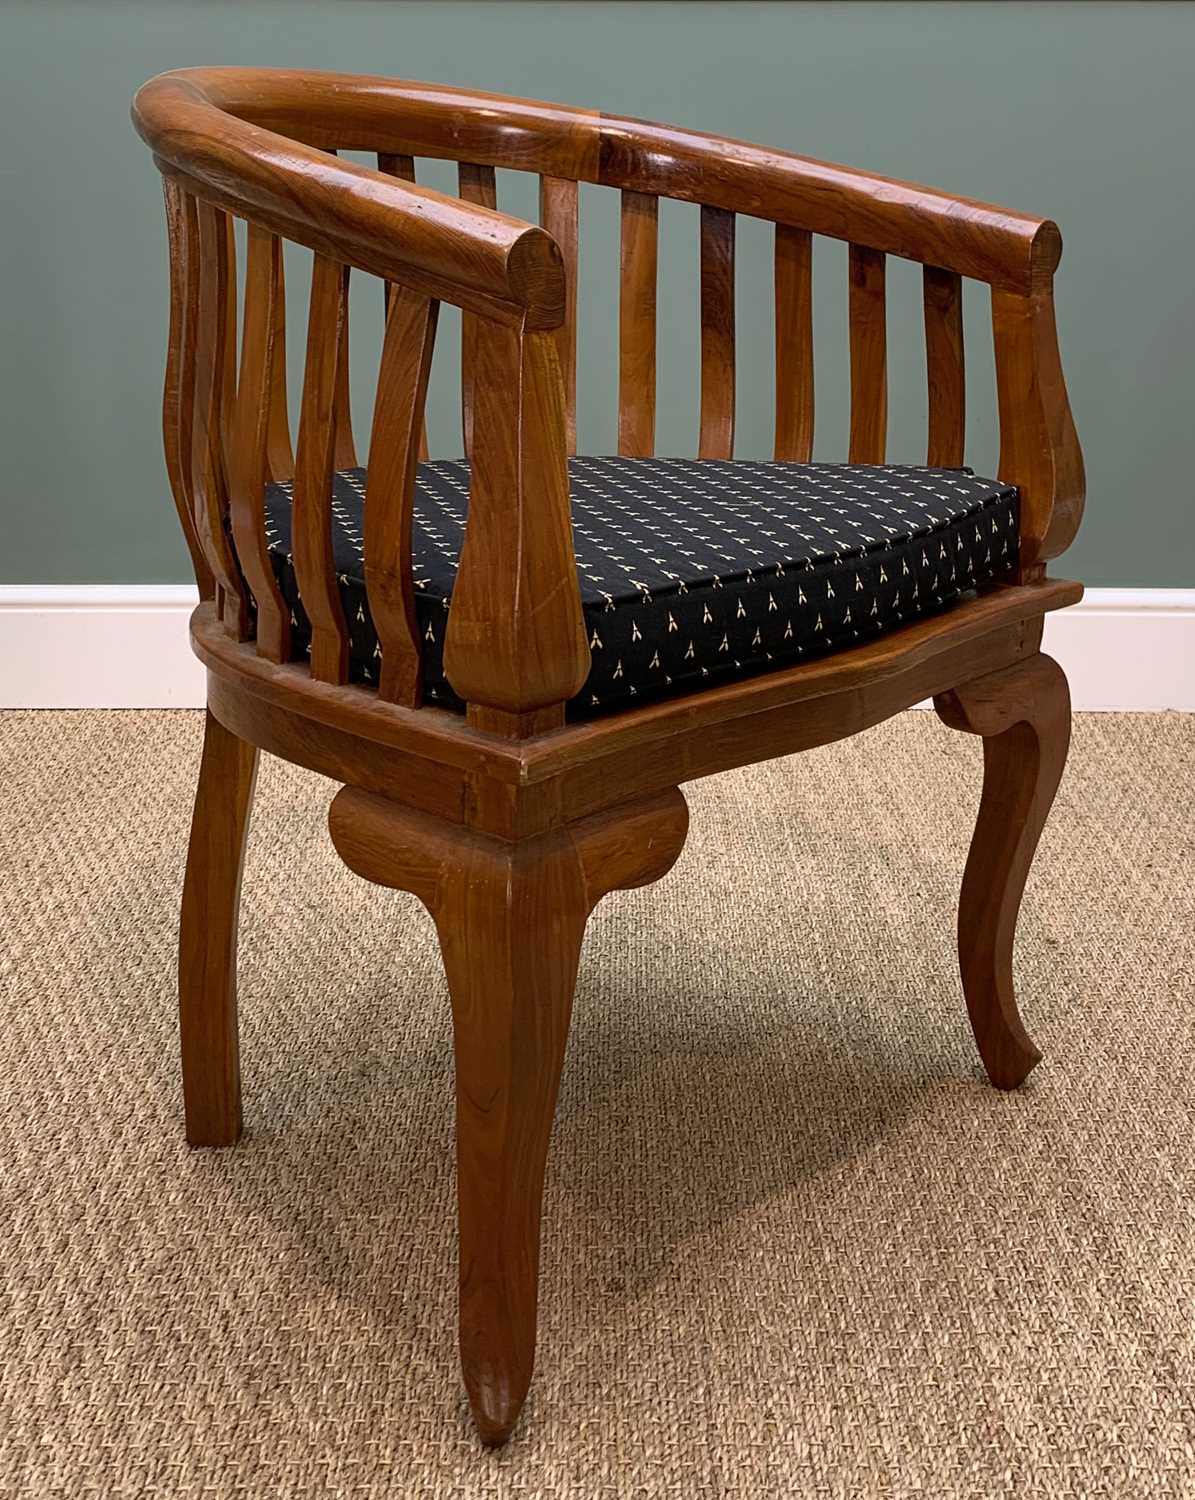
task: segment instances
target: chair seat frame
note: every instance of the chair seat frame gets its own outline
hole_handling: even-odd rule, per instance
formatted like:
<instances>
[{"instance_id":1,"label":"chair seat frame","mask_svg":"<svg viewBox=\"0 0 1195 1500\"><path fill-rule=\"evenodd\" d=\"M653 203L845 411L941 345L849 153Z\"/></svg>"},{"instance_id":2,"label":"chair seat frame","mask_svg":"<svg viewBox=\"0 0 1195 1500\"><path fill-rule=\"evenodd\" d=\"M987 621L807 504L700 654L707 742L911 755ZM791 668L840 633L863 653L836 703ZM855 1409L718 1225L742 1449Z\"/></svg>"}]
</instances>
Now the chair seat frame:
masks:
<instances>
[{"instance_id":1,"label":"chair seat frame","mask_svg":"<svg viewBox=\"0 0 1195 1500\"><path fill-rule=\"evenodd\" d=\"M1065 762L1071 713L1064 674L1040 649L1045 614L1078 601L1081 586L1045 575L1080 524L1085 480L1058 354L1052 287L1062 243L1052 222L764 148L588 111L402 81L255 69L201 69L161 76L138 93L133 118L165 178L173 294L164 412L167 469L201 591L191 639L208 672L208 713L181 911L179 993L187 1139L195 1145L231 1145L242 1131L235 960L242 866L259 749L341 782L328 819L339 856L363 878L417 894L436 922L449 984L456 1064L461 1364L477 1428L486 1444L508 1438L528 1391L534 1364L542 1186L581 944L589 912L607 892L660 879L682 851L688 820L682 783L845 738L930 697L945 724L984 740L984 789L960 898L958 938L963 990L979 1051L994 1084L1013 1089L1040 1059L1015 1006L1011 957L1021 892ZM589 668L569 522L567 454L575 450L577 183L602 184L622 192L619 452L645 457L654 447L656 223L660 195L701 204L701 457L730 458L734 439L734 221L743 212L776 223L776 458L808 461L813 439L811 235L847 241L851 322L851 462L883 462L887 416L885 256L920 260L924 270L930 464L962 464L965 403L960 289L964 276L990 285L1001 427L1000 479L1020 489L1022 543L1017 575L943 611L835 655L578 723L564 717ZM426 451L424 404L439 300L462 308L462 418L472 474L469 516L444 651L448 678L468 707L464 716L422 705L409 550L415 467ZM387 326L368 458L365 577L383 660L376 690L351 685L329 538L332 471L356 462L348 410L348 269L384 279ZM313 635L310 662L295 662L264 538L265 483L295 479L295 567ZM282 239L315 252L301 422L292 453L285 401ZM542 227L497 212L495 167L539 173ZM414 182L417 156L459 160L461 197L438 194ZM233 218L249 224L239 373ZM377 172L336 157L343 149L377 152Z\"/></svg>"}]
</instances>

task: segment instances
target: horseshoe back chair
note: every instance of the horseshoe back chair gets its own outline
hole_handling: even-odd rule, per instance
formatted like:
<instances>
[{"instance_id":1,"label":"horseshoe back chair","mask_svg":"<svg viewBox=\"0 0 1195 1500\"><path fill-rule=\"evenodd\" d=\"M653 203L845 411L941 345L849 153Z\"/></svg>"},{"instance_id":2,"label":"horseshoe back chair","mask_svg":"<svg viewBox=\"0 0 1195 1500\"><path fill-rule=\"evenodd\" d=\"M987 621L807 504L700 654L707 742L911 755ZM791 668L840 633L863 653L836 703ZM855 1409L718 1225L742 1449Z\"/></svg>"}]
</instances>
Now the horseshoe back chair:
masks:
<instances>
[{"instance_id":1,"label":"horseshoe back chair","mask_svg":"<svg viewBox=\"0 0 1195 1500\"><path fill-rule=\"evenodd\" d=\"M1040 650L1044 613L1076 602L1082 588L1046 575L1079 526L1085 478L1057 350L1052 284L1062 245L1054 223L778 151L591 111L382 78L216 67L161 75L138 92L132 113L165 181L172 300L163 423L169 480L201 593L191 639L208 672L208 713L181 911L179 990L187 1140L196 1145L229 1145L242 1129L234 972L241 866L259 748L337 779L329 830L342 859L363 878L416 893L435 918L451 995L456 1066L460 1357L476 1426L488 1445L507 1439L528 1390L534 1358L542 1182L583 932L593 905L611 890L655 881L676 861L688 827L682 782L844 738L930 696L947 726L984 737L984 785L957 921L962 984L979 1052L996 1087L1015 1088L1039 1059L1014 1004L1011 959L1022 886L1066 758L1071 713L1065 676ZM618 453L604 458L574 455L579 182L622 193ZM654 458L657 199L700 204L700 441L698 459ZM734 460L736 214L775 223L775 449L772 463ZM926 467L886 465L885 258L892 254L923 265L929 420ZM851 434L847 464L813 464L811 235L848 243ZM963 277L990 286L1001 434L997 481L964 470ZM347 288L350 267L385 284L385 330L366 465L358 466L348 404ZM461 311L464 459L428 461L423 410L440 301ZM300 419L292 457L285 386L282 240L314 251ZM541 227L497 211L495 168L539 175ZM459 161L459 199L415 184L418 157ZM243 291L239 293L233 219L247 221ZM337 157L337 150L377 152L377 171Z\"/></svg>"}]
</instances>

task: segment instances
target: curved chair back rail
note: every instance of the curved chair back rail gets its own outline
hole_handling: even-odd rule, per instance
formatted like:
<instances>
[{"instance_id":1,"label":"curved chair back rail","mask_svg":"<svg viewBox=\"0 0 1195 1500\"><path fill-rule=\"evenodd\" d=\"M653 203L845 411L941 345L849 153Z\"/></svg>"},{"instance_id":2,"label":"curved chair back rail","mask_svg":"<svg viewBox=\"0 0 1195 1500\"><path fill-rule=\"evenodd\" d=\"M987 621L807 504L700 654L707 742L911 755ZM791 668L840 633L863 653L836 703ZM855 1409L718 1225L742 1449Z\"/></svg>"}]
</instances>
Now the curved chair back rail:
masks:
<instances>
[{"instance_id":1,"label":"curved chair back rail","mask_svg":"<svg viewBox=\"0 0 1195 1500\"><path fill-rule=\"evenodd\" d=\"M386 282L386 329L370 444L365 559L367 595L382 647L381 698L410 708L420 704L420 667L409 550L416 462L426 453L424 406L439 301L462 308L462 416L472 472L469 517L448 626L446 669L476 728L520 738L557 726L589 667L572 546L566 455L575 449L576 287L579 182L616 187L622 194L619 401L619 453L647 457L654 449L658 197L700 204L701 458L732 457L735 414L735 215L775 222L776 458L807 461L813 445L812 235L847 241L850 325L850 461L883 463L887 433L886 256L922 263L929 400L928 463L958 466L964 459L963 277L991 286L1001 443L999 478L1021 490L1021 582L1033 584L1075 535L1082 512L1084 477L1059 357L1051 287L1062 244L1055 224L932 190L709 135L547 104L400 80L224 67L168 73L147 83L134 100L133 117L165 178L171 257L172 321L163 418L171 483L200 584L230 634L273 663L290 659L289 620L265 549L264 494L267 481L293 477L295 574L312 627L311 677L332 685L347 683L347 631L334 574L329 531L332 471L355 463L347 378L349 267ZM315 252L300 425L292 461L284 368L285 309L280 238ZM542 228L497 212L495 167L539 173ZM460 198L415 184L418 156L459 161ZM242 336L238 362L233 217L249 221ZM377 152L377 172L337 158L337 149Z\"/></svg>"}]
</instances>

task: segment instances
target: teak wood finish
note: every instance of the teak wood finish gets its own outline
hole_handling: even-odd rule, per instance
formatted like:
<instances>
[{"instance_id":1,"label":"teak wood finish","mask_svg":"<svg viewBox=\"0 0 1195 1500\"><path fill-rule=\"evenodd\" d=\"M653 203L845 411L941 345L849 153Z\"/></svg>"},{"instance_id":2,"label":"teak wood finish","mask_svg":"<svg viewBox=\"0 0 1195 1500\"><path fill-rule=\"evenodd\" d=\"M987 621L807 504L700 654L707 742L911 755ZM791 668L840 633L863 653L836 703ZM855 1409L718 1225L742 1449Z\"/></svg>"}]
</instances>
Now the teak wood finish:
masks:
<instances>
[{"instance_id":1,"label":"teak wood finish","mask_svg":"<svg viewBox=\"0 0 1195 1500\"><path fill-rule=\"evenodd\" d=\"M449 980L456 1052L461 1361L477 1427L488 1444L509 1436L528 1388L534 1359L541 1189L582 935L592 907L607 891L660 878L678 857L688 824L681 782L833 741L931 696L947 725L984 738L984 791L961 894L958 938L963 987L979 1050L994 1084L1015 1088L1039 1058L1018 1016L1012 984L1013 931L1027 872L1065 761L1070 711L1064 675L1040 650L1044 613L1077 601L1080 586L1046 578L1046 564L1073 539L1082 513L1083 470L1060 365L1051 292L1062 243L1053 223L781 152L618 117L419 83L271 70L203 69L160 76L140 90L132 112L165 180L172 297L163 422L168 475L201 592L191 637L208 670L208 717L183 898L179 990L187 1136L196 1145L228 1145L241 1130L234 961L241 865L259 748L338 779L329 828L343 860L365 878L416 893L434 915ZM700 205L701 456L732 456L735 413L735 215L749 214L775 223L776 458L808 461L814 441L812 249L814 235L843 241L850 296L851 460L883 463L887 422L886 257L923 264L931 464L960 465L964 450L963 279L991 287L1003 479L1020 488L1022 540L1018 573L962 603L850 651L586 722L566 723L565 709L590 667L573 555L566 457L576 446L578 183L617 189L622 213L618 452L654 453L658 199ZM427 452L424 406L440 301L461 308L463 438L473 465L468 523L447 628L445 668L467 714L422 706L410 550L415 465ZM347 638L330 547L331 473L355 459L348 400L348 280L351 270L383 279L386 326L368 454L365 585L383 656L376 689L347 683ZM290 624L264 546L264 484L294 477L294 565L314 634L309 662L291 661ZM300 426L292 449L285 383L284 239L314 252ZM496 209L496 168L539 174L542 227L519 222ZM459 198L417 185L417 157L459 162ZM248 222L239 362L234 218ZM336 155L372 152L378 171Z\"/></svg>"}]
</instances>

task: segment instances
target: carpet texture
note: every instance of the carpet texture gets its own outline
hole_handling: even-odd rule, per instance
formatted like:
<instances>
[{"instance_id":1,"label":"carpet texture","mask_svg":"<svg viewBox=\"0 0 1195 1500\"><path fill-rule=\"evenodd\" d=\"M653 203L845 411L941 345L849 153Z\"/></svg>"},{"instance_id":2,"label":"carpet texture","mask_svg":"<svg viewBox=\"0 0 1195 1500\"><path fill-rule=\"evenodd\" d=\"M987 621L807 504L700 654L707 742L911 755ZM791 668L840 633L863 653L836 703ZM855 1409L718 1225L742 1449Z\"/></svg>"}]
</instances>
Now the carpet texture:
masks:
<instances>
[{"instance_id":1,"label":"carpet texture","mask_svg":"<svg viewBox=\"0 0 1195 1500\"><path fill-rule=\"evenodd\" d=\"M1195 911L1191 799L1195 718L1084 717L1025 900L1017 958L1022 1010L1046 1058L1023 1091L1005 1097L982 1082L955 974L953 906L979 788L980 743L912 713L842 745L691 786L692 833L676 870L660 885L603 902L589 928L549 1171L538 1372L524 1418L506 1450L488 1455L475 1442L456 1374L450 1027L431 920L412 898L364 885L339 864L324 830L332 784L270 759L263 764L243 895L241 991L247 1138L230 1152L191 1152L183 1145L172 989L177 907L202 726L195 713L0 715L0 995L0 1491L6 1496L724 1497L1190 1496L1195 1493Z\"/></svg>"}]
</instances>

